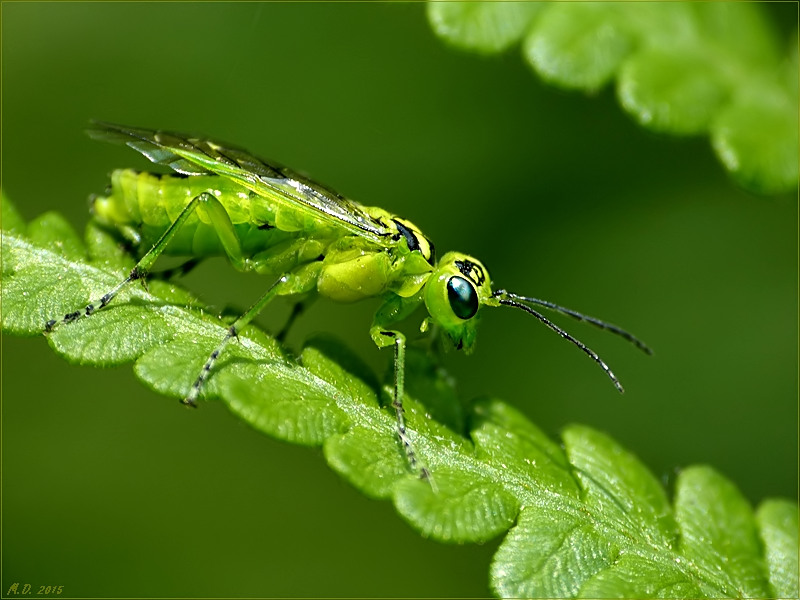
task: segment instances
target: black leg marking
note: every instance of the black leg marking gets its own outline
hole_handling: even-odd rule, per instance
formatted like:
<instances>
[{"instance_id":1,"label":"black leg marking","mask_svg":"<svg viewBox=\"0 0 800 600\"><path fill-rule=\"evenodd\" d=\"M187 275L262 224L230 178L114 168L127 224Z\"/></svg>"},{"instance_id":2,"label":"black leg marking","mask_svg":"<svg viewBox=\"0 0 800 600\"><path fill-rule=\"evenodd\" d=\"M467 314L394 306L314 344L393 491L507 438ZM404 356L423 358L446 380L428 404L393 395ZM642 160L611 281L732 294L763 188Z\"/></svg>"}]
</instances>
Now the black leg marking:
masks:
<instances>
[{"instance_id":1,"label":"black leg marking","mask_svg":"<svg viewBox=\"0 0 800 600\"><path fill-rule=\"evenodd\" d=\"M231 338L238 338L237 331L232 326L221 343L210 355L204 365L200 373L194 382L187 396L182 401L183 404L196 408L197 406L197 399L202 388L221 353Z\"/></svg>"},{"instance_id":2,"label":"black leg marking","mask_svg":"<svg viewBox=\"0 0 800 600\"><path fill-rule=\"evenodd\" d=\"M70 313L65 314L61 321L54 320L50 320L45 323L44 330L45 333L50 333L60 324L68 324L78 320L83 317L87 317L106 307L116 296L122 288L130 282L139 279L143 281L146 276L146 272L141 269L134 267L126 279L121 282L113 289L100 298L99 305L90 302L84 309Z\"/></svg>"},{"instance_id":3,"label":"black leg marking","mask_svg":"<svg viewBox=\"0 0 800 600\"><path fill-rule=\"evenodd\" d=\"M82 316L80 311L75 311L77 312L70 313L66 315L65 314L64 321L66 323L73 322Z\"/></svg>"}]
</instances>

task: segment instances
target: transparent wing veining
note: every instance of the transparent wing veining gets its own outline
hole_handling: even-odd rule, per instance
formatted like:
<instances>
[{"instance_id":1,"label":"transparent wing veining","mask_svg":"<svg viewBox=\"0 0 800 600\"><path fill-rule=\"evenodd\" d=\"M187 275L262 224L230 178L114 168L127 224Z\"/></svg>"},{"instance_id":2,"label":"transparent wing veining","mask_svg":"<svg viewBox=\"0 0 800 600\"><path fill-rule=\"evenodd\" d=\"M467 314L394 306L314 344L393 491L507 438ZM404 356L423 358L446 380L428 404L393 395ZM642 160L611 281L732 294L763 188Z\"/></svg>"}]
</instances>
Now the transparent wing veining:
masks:
<instances>
[{"instance_id":1,"label":"transparent wing veining","mask_svg":"<svg viewBox=\"0 0 800 600\"><path fill-rule=\"evenodd\" d=\"M303 211L311 211L316 217L380 244L391 245L397 242L391 238L394 232L369 216L359 205L324 187L285 168L269 164L243 150L200 138L193 138L174 133L122 126L103 122L93 122L88 132L92 138L126 145L138 151L152 162L165 166L186 175L216 174L234 180L257 194L267 197L286 206Z\"/></svg>"}]
</instances>

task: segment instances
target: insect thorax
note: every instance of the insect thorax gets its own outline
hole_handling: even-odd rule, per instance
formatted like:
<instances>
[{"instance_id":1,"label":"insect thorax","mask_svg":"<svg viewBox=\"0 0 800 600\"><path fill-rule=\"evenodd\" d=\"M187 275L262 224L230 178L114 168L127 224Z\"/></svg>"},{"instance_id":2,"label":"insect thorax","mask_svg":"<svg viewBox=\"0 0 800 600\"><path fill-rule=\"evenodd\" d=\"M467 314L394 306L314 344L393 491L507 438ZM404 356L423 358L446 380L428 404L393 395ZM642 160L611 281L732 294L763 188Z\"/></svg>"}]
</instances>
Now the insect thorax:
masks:
<instances>
[{"instance_id":1,"label":"insect thorax","mask_svg":"<svg viewBox=\"0 0 800 600\"><path fill-rule=\"evenodd\" d=\"M362 207L365 213L393 233L388 234L385 246L371 244L356 236L345 236L331 245L323 262L317 288L321 294L341 302L350 302L381 295L389 292L405 298L409 298L420 293L434 267L433 245L416 226L377 207Z\"/></svg>"}]
</instances>

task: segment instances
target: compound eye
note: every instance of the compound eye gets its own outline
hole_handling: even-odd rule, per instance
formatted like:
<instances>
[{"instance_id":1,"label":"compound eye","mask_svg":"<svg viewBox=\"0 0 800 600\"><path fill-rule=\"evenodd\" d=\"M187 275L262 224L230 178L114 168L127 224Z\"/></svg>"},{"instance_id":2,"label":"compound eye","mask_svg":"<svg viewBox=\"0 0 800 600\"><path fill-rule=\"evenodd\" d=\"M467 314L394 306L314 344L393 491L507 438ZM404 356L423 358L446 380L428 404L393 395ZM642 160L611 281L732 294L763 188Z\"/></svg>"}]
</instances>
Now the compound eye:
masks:
<instances>
[{"instance_id":1,"label":"compound eye","mask_svg":"<svg viewBox=\"0 0 800 600\"><path fill-rule=\"evenodd\" d=\"M477 293L473 285L464 278L457 276L453 276L448 280L447 285L448 298L451 308L456 316L463 320L467 320L473 317L477 313L479 306L479 302Z\"/></svg>"}]
</instances>

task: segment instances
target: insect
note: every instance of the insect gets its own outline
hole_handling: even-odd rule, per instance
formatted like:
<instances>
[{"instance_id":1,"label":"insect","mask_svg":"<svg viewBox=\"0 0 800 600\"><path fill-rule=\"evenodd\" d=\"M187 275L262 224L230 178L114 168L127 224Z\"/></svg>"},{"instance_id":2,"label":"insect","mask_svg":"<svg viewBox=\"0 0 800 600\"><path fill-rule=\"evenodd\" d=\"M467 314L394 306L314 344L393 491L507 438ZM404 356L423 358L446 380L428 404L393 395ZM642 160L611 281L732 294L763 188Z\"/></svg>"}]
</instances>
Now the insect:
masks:
<instances>
[{"instance_id":1,"label":"insect","mask_svg":"<svg viewBox=\"0 0 800 600\"><path fill-rule=\"evenodd\" d=\"M87 317L109 305L122 288L135 280L145 280L161 253L199 257L225 255L236 269L272 275L272 283L258 300L231 325L205 363L182 402L194 407L205 382L213 373L215 362L231 340L276 297L315 293L343 303L374 297L382 298L369 332L378 348L394 347L394 382L392 401L396 416L397 434L411 469L426 479L431 475L417 458L406 426L403 408L406 336L393 327L423 304L429 315L422 321L422 332L433 326L456 348L468 352L473 348L483 307L509 306L521 309L582 350L603 370L620 393L623 387L606 363L592 350L538 312L534 306L559 312L617 334L647 353L651 350L633 335L615 326L544 300L517 295L502 289L492 291L490 275L479 260L457 252L447 252L437 262L433 243L413 223L376 207L362 206L286 168L260 160L246 151L207 140L167 132L93 122L88 132L92 138L128 145L156 164L169 166L175 173L163 175L126 169L113 171L108 195L93 198L93 217L101 225L115 229L138 251L139 260L126 278L96 302L45 324L45 331Z\"/></svg>"}]
</instances>

